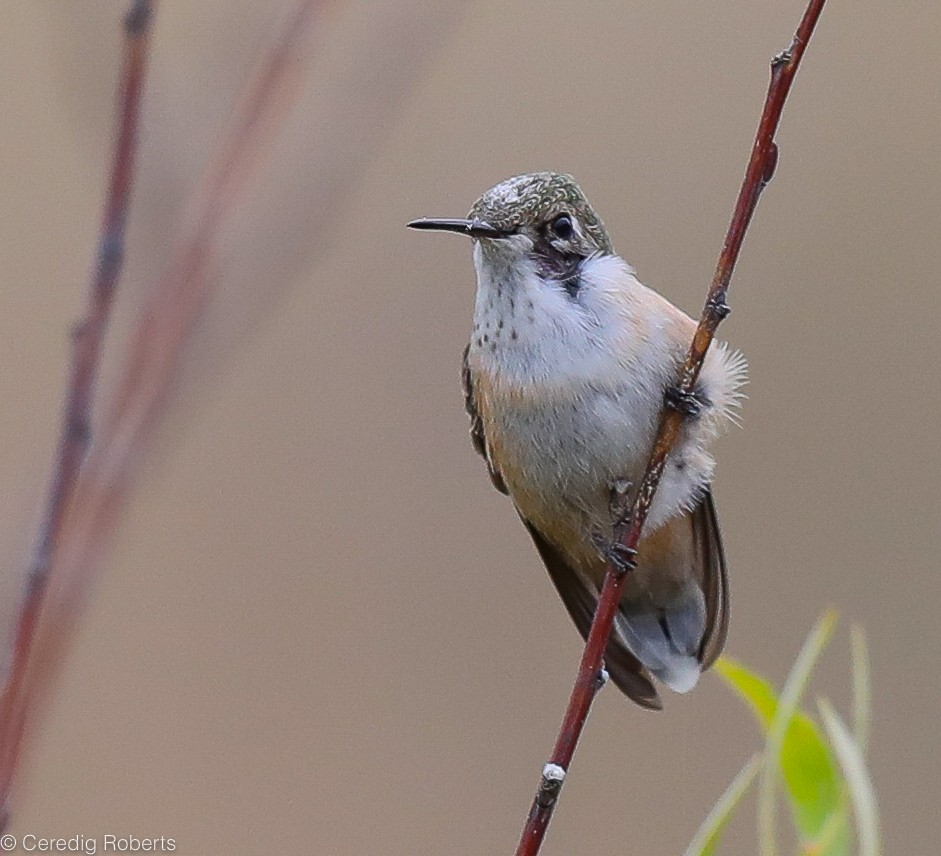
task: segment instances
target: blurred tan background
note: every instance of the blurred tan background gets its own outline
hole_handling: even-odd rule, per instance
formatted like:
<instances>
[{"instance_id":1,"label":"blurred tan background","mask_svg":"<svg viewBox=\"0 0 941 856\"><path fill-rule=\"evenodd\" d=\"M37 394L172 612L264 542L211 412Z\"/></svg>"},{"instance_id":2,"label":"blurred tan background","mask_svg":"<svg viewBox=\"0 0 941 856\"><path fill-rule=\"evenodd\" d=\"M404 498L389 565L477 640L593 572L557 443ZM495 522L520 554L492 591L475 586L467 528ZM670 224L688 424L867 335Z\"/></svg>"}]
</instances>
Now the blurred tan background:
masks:
<instances>
[{"instance_id":1,"label":"blurred tan background","mask_svg":"<svg viewBox=\"0 0 941 856\"><path fill-rule=\"evenodd\" d=\"M511 852L566 699L581 647L524 532L470 447L458 382L459 355L468 334L474 283L468 245L456 238L408 233L403 223L416 216L461 216L483 189L515 172L554 168L574 173L642 279L694 314L698 313L740 181L774 53L788 44L802 2L554 2L444 4L412 2L335 4L289 136L225 246L220 276L267 306L261 322L233 348L243 317L217 307L178 405L143 476L46 719L33 744L13 823L19 834L173 836L181 854L470 854ZM941 9L921 3L831 2L795 86L779 137L781 160L746 242L723 334L748 354L752 377L742 430L722 441L716 490L732 574L733 616L728 651L780 682L813 620L829 604L870 632L876 697L872 765L883 812L887 854L938 852L941 556L937 355L941 213L941 86L937 72ZM0 215L0 471L4 612L11 609L53 447L67 358L67 329L81 308L108 163L123 4L33 0L0 9L2 152ZM645 714L609 690L597 701L545 853L677 854L759 738L748 713L710 674L690 697L668 696L665 714ZM107 367L112 377L139 297L161 272L184 200L280 3L165 3L158 14L128 261ZM814 689L846 703L849 649L843 632L827 656ZM328 153L345 135L359 158L321 203L304 194L309 178L335 172ZM751 808L734 827L726 853L749 853ZM379 55L383 36L419 47Z\"/></svg>"}]
</instances>

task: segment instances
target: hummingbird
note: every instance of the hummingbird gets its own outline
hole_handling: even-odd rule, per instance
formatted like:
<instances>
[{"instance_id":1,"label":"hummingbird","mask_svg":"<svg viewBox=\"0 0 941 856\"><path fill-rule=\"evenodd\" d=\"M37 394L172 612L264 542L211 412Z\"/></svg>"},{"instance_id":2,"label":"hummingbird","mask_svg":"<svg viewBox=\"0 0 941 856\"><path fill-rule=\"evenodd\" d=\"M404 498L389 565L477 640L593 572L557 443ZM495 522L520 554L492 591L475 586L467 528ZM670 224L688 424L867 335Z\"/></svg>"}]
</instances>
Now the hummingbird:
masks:
<instances>
[{"instance_id":1,"label":"hummingbird","mask_svg":"<svg viewBox=\"0 0 941 856\"><path fill-rule=\"evenodd\" d=\"M607 230L572 177L551 171L514 176L494 186L475 202L466 219L418 219L407 224L414 229L451 231L471 238L477 286L471 339L463 354L462 381L473 446L484 459L494 486L512 501L578 631L587 637L609 561L624 562L615 535L643 477L665 400L688 415L654 497L632 571L626 578L604 664L615 686L643 708L662 709L658 682L679 693L689 692L720 653L728 633L729 599L726 563L711 487L716 463L708 447L736 419L747 371L744 357L723 343L712 344L693 393L682 396L674 385L697 324L688 315L636 278L634 269L615 252Z\"/></svg>"}]
</instances>

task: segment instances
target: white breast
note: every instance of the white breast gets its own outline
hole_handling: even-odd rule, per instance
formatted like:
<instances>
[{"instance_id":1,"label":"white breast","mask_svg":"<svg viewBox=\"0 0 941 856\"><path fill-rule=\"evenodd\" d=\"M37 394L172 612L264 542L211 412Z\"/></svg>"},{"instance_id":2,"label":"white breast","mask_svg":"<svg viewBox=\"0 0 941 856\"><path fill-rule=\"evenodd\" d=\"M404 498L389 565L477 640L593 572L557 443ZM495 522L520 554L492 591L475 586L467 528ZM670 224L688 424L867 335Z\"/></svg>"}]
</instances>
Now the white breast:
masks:
<instances>
[{"instance_id":1,"label":"white breast","mask_svg":"<svg viewBox=\"0 0 941 856\"><path fill-rule=\"evenodd\" d=\"M594 555L591 532L605 533L610 524L608 490L614 479L640 480L652 445L666 386L673 382L695 326L689 317L637 281L631 268L617 256L596 257L584 263L581 287L574 299L556 284L543 282L512 246L497 254L490 247L484 259L479 246L474 253L478 274L475 328L468 360L487 401L481 401L487 436L511 494L525 515L544 531L562 528L570 538L579 533L586 554ZM706 447L728 420L744 376L744 362L721 346L710 351L701 379L703 390L712 403L708 413L687 427L662 481L648 522L653 529L695 502L699 492L711 479L714 463Z\"/></svg>"}]
</instances>

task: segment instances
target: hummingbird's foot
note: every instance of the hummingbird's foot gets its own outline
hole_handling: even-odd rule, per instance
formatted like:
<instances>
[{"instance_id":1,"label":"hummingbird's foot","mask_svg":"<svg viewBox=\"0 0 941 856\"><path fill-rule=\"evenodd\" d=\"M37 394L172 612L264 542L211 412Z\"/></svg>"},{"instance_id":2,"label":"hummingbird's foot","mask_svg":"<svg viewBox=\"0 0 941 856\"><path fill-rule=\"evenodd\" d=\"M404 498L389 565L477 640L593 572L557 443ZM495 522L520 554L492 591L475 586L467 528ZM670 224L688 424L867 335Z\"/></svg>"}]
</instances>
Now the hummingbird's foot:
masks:
<instances>
[{"instance_id":1,"label":"hummingbird's foot","mask_svg":"<svg viewBox=\"0 0 941 856\"><path fill-rule=\"evenodd\" d=\"M696 418L700 416L704 408L708 406L710 402L701 393L693 392L686 392L675 386L667 387L665 395L665 405L689 418Z\"/></svg>"},{"instance_id":2,"label":"hummingbird's foot","mask_svg":"<svg viewBox=\"0 0 941 856\"><path fill-rule=\"evenodd\" d=\"M637 565L637 551L628 547L617 540L611 541L597 534L592 538L601 556L615 568L619 573L623 574L635 569Z\"/></svg>"},{"instance_id":3,"label":"hummingbird's foot","mask_svg":"<svg viewBox=\"0 0 941 856\"><path fill-rule=\"evenodd\" d=\"M609 545L606 555L607 560L617 569L619 573L624 574L637 568L637 550L631 548L619 542L615 542Z\"/></svg>"}]
</instances>

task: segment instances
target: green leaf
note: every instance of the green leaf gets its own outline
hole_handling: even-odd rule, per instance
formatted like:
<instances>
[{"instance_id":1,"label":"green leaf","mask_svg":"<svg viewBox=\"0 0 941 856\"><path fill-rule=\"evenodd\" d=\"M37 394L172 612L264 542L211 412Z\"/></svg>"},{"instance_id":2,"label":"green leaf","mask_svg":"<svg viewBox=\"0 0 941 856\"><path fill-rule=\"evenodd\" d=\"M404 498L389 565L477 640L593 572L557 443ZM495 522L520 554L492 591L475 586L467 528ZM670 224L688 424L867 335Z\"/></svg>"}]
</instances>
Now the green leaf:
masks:
<instances>
[{"instance_id":1,"label":"green leaf","mask_svg":"<svg viewBox=\"0 0 941 856\"><path fill-rule=\"evenodd\" d=\"M778 702L777 695L769 682L740 663L729 658L722 657L714 664L714 669L751 708L766 734L776 713Z\"/></svg>"},{"instance_id":2,"label":"green leaf","mask_svg":"<svg viewBox=\"0 0 941 856\"><path fill-rule=\"evenodd\" d=\"M840 811L833 813L820 833L815 840L804 843L802 851L803 856L835 856L850 853L851 840L848 814L849 808L847 804Z\"/></svg>"},{"instance_id":3,"label":"green leaf","mask_svg":"<svg viewBox=\"0 0 941 856\"><path fill-rule=\"evenodd\" d=\"M769 682L740 664L723 658L716 665L717 672L749 705L767 735L767 757L772 759L763 776L762 803L759 807L764 854L775 853L774 784L775 773L780 772L800 837L804 842L817 840L836 813L845 814L842 785L835 761L819 727L797 707L817 659L827 644L835 623L835 615L827 613L818 622L805 643L786 684L780 700ZM845 856L849 851L848 835L842 834L835 837L826 856Z\"/></svg>"},{"instance_id":4,"label":"green leaf","mask_svg":"<svg viewBox=\"0 0 941 856\"><path fill-rule=\"evenodd\" d=\"M818 701L818 707L826 730L840 763L850 795L856 820L856 832L859 845L859 856L880 856L881 848L877 802L862 750L841 718L826 699Z\"/></svg>"},{"instance_id":5,"label":"green leaf","mask_svg":"<svg viewBox=\"0 0 941 856\"><path fill-rule=\"evenodd\" d=\"M762 758L761 754L755 754L736 776L710 812L683 856L713 856L727 824L733 813L753 782L761 766Z\"/></svg>"},{"instance_id":6,"label":"green leaf","mask_svg":"<svg viewBox=\"0 0 941 856\"><path fill-rule=\"evenodd\" d=\"M799 704L816 663L829 641L836 622L836 614L829 610L817 622L805 641L783 687L775 714L767 733L766 751L767 759L760 784L758 813L759 817L759 842L764 856L776 856L775 773L780 771L786 783L791 807L800 835L804 840L815 838L823 828L832 812L840 808L840 788L836 772L825 743L814 725L801 729Z\"/></svg>"}]
</instances>

